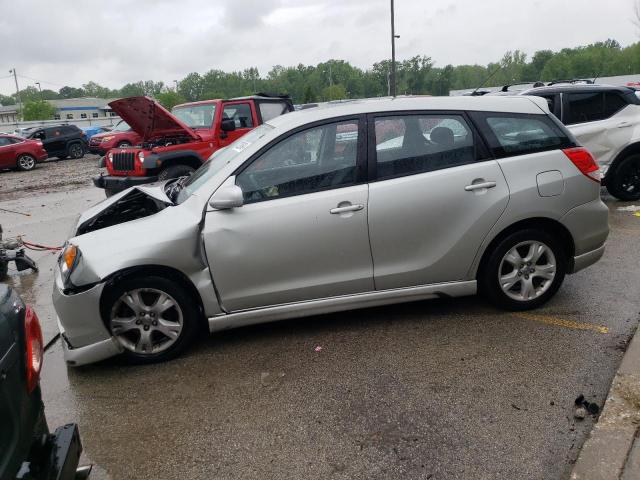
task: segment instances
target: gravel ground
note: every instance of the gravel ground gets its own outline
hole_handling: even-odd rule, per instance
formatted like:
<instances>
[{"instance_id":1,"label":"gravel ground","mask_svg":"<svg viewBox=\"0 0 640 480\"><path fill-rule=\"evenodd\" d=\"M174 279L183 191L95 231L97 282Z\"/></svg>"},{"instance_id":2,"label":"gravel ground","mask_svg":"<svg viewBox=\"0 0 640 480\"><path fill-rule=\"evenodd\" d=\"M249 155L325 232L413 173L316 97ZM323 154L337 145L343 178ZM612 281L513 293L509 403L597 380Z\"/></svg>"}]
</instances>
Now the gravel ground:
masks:
<instances>
[{"instance_id":1,"label":"gravel ground","mask_svg":"<svg viewBox=\"0 0 640 480\"><path fill-rule=\"evenodd\" d=\"M86 186L92 186L92 177L97 176L101 170L97 167L99 155L86 154L82 159L54 160L48 161L38 164L35 170L29 172L15 171L0 171L0 200L10 200L23 197L28 192L48 193L73 189Z\"/></svg>"}]
</instances>

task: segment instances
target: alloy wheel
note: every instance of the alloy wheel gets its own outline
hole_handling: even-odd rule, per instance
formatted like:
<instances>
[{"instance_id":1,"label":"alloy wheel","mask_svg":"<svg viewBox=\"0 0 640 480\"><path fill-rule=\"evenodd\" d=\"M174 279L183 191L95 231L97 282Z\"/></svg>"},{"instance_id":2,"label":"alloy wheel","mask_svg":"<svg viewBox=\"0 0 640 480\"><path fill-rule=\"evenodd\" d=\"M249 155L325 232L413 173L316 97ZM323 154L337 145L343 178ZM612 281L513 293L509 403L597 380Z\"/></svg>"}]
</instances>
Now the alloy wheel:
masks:
<instances>
[{"instance_id":1,"label":"alloy wheel","mask_svg":"<svg viewBox=\"0 0 640 480\"><path fill-rule=\"evenodd\" d=\"M519 301L529 301L541 296L550 288L556 275L557 266L556 259L551 248L542 242L533 240L519 243L506 252L502 260L498 272L498 281L503 292L512 299Z\"/></svg>"},{"instance_id":2,"label":"alloy wheel","mask_svg":"<svg viewBox=\"0 0 640 480\"><path fill-rule=\"evenodd\" d=\"M184 324L182 311L177 301L170 295L160 290L151 288L141 288L125 292L114 304L110 316L110 324L112 333L124 348L137 354L144 355L156 354L165 351L179 339Z\"/></svg>"},{"instance_id":3,"label":"alloy wheel","mask_svg":"<svg viewBox=\"0 0 640 480\"><path fill-rule=\"evenodd\" d=\"M82 155L82 148L79 144L75 144L71 146L70 151L70 156L75 159L80 158Z\"/></svg>"},{"instance_id":4,"label":"alloy wheel","mask_svg":"<svg viewBox=\"0 0 640 480\"><path fill-rule=\"evenodd\" d=\"M35 166L35 159L32 157L28 155L23 155L19 157L18 162L19 167L24 170L30 170L34 168Z\"/></svg>"}]
</instances>

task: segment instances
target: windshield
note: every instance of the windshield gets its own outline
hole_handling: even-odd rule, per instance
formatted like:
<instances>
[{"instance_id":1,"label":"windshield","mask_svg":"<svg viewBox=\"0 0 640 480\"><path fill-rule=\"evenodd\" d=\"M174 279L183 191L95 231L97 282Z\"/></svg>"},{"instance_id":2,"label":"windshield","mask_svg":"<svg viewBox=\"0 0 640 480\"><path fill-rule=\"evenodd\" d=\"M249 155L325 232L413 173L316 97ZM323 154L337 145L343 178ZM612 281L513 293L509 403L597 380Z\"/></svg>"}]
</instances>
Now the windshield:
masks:
<instances>
[{"instance_id":1,"label":"windshield","mask_svg":"<svg viewBox=\"0 0 640 480\"><path fill-rule=\"evenodd\" d=\"M125 121L121 120L122 121L118 122L112 130L114 132L122 132L129 131L132 129L131 128Z\"/></svg>"},{"instance_id":2,"label":"windshield","mask_svg":"<svg viewBox=\"0 0 640 480\"><path fill-rule=\"evenodd\" d=\"M202 105L196 105L176 107L172 110L172 114L174 115L189 127L194 128L210 128L213 122L216 106L215 104L206 104Z\"/></svg>"},{"instance_id":3,"label":"windshield","mask_svg":"<svg viewBox=\"0 0 640 480\"><path fill-rule=\"evenodd\" d=\"M220 171L243 151L265 135L275 127L265 123L235 141L225 148L217 151L185 182L176 199L176 203L181 203L197 190Z\"/></svg>"}]
</instances>

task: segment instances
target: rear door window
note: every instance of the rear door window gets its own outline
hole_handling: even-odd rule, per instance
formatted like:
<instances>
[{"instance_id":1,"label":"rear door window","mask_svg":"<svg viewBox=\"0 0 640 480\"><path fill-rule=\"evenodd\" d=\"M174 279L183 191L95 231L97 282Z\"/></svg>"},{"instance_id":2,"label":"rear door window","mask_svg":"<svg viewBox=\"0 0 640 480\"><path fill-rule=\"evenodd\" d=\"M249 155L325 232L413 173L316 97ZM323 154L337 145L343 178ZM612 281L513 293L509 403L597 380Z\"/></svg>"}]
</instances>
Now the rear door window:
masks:
<instances>
[{"instance_id":1,"label":"rear door window","mask_svg":"<svg viewBox=\"0 0 640 480\"><path fill-rule=\"evenodd\" d=\"M575 143L550 117L543 115L510 114L500 113L473 113L472 115L483 131L491 149L496 157L501 157L526 154L571 147Z\"/></svg>"},{"instance_id":2,"label":"rear door window","mask_svg":"<svg viewBox=\"0 0 640 480\"><path fill-rule=\"evenodd\" d=\"M473 132L462 115L448 114L444 115L418 114L375 118L375 135L377 179L383 179L416 174L472 163L476 160L476 153Z\"/></svg>"},{"instance_id":3,"label":"rear door window","mask_svg":"<svg viewBox=\"0 0 640 480\"><path fill-rule=\"evenodd\" d=\"M606 119L614 115L627 106L628 102L617 92L604 92L604 104Z\"/></svg>"},{"instance_id":4,"label":"rear door window","mask_svg":"<svg viewBox=\"0 0 640 480\"><path fill-rule=\"evenodd\" d=\"M242 103L240 104L232 104L224 106L223 115L223 119L231 119L234 121L236 129L245 128L253 128L253 121L250 103Z\"/></svg>"},{"instance_id":5,"label":"rear door window","mask_svg":"<svg viewBox=\"0 0 640 480\"><path fill-rule=\"evenodd\" d=\"M574 124L602 120L608 117L605 110L604 99L604 92L585 92L581 93L565 93L567 105L565 124Z\"/></svg>"}]
</instances>

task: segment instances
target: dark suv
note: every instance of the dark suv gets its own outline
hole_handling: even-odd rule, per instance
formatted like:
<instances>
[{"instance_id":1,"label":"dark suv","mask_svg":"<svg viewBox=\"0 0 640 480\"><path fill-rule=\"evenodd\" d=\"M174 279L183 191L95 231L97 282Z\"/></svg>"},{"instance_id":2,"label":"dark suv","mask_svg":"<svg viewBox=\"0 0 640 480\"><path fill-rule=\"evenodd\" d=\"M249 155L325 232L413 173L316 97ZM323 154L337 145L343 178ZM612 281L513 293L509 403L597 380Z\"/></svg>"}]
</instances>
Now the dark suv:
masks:
<instances>
[{"instance_id":1,"label":"dark suv","mask_svg":"<svg viewBox=\"0 0 640 480\"><path fill-rule=\"evenodd\" d=\"M30 131L27 138L40 140L48 154L49 158L54 157L62 159L70 157L75 159L83 157L88 148L85 134L81 129L74 125L61 125L57 126L45 127Z\"/></svg>"},{"instance_id":2,"label":"dark suv","mask_svg":"<svg viewBox=\"0 0 640 480\"><path fill-rule=\"evenodd\" d=\"M82 449L77 424L68 424L59 428L51 435L46 421L39 381L44 355L42 332L37 315L31 307L25 305L17 294L8 286L0 283L0 480L22 479L41 480L78 480L87 478L91 470L91 466L78 468L78 462Z\"/></svg>"}]
</instances>

